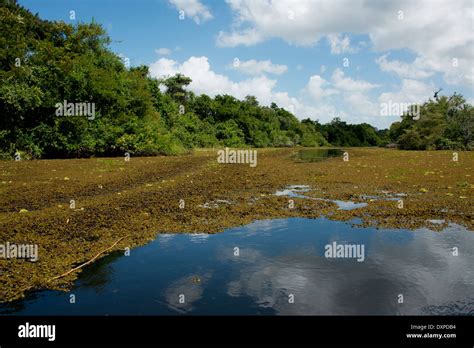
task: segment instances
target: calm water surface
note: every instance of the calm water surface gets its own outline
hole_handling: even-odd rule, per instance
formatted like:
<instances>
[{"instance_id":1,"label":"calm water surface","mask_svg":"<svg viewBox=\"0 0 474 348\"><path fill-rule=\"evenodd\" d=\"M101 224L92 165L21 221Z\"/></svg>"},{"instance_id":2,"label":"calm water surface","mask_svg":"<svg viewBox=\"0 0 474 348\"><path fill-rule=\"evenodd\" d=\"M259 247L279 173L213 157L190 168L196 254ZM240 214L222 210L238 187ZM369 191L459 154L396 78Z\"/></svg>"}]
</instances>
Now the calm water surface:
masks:
<instances>
[{"instance_id":1,"label":"calm water surface","mask_svg":"<svg viewBox=\"0 0 474 348\"><path fill-rule=\"evenodd\" d=\"M416 314L474 314L474 233L453 224L442 233L424 229L415 231L397 230L381 230L355 227L343 222L320 219L286 219L258 221L246 226L231 229L219 234L163 234L147 245L132 250L129 257L119 251L104 258L86 269L80 276L71 292L42 291L31 294L24 300L0 307L0 313L39 315L47 314L138 314L161 315L186 314ZM352 258L325 258L325 246L333 242L365 245L365 260L361 263ZM70 293L76 295L76 304L69 304ZM452 247L459 247L459 256L453 256ZM403 294L403 304L398 304L399 294ZM294 295L294 303L290 303L290 294ZM180 295L184 295L184 303L180 303Z\"/></svg>"},{"instance_id":2,"label":"calm water surface","mask_svg":"<svg viewBox=\"0 0 474 348\"><path fill-rule=\"evenodd\" d=\"M0 306L0 313L37 315L135 314L158 315L193 314L275 314L332 315L371 314L474 314L474 233L455 225L450 226L444 232L393 230L353 227L347 223L323 219L290 218L286 219L258 221L246 226L230 229L216 235L196 234L163 234L147 245L132 250L129 257L117 251L85 269L69 293L48 290L32 293L24 300ZM325 246L334 242L365 245L365 261L359 262L354 258L325 258ZM70 293L76 295L76 304L69 304ZM459 256L453 256L453 247L459 248ZM403 303L398 303L399 294L403 294ZM290 303L290 295L294 295L294 303Z\"/></svg>"},{"instance_id":3,"label":"calm water surface","mask_svg":"<svg viewBox=\"0 0 474 348\"><path fill-rule=\"evenodd\" d=\"M344 152L340 149L303 149L299 151L298 150L297 159L304 162L318 162L323 160L327 158L336 157L342 157Z\"/></svg>"}]
</instances>

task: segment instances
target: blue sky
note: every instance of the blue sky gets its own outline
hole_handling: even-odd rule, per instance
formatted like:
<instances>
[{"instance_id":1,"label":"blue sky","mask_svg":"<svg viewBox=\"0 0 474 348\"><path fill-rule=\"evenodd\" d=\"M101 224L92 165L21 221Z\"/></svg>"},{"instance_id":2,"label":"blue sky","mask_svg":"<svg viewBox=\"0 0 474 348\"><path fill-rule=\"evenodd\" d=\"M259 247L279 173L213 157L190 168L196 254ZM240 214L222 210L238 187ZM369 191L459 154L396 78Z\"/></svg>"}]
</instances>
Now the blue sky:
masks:
<instances>
[{"instance_id":1,"label":"blue sky","mask_svg":"<svg viewBox=\"0 0 474 348\"><path fill-rule=\"evenodd\" d=\"M189 88L195 92L213 95L226 93L241 98L249 94L255 95L261 104L268 105L272 101L293 112L300 118L308 117L326 122L337 116L351 123L368 122L380 128L386 127L399 118L398 114L381 115L381 105L422 103L432 96L434 91L443 88L443 93L461 92L471 103L473 99L473 67L474 55L472 2L462 0L454 2L436 0L416 1L372 1L365 4L357 0L278 0L274 1L242 0L217 1L205 0L42 0L19 0L20 4L46 19L71 23L96 21L102 24L112 39L111 50L129 58L131 65L149 64L151 73L155 77L182 72L194 79ZM75 19L70 18L70 11L74 11Z\"/></svg>"}]
</instances>

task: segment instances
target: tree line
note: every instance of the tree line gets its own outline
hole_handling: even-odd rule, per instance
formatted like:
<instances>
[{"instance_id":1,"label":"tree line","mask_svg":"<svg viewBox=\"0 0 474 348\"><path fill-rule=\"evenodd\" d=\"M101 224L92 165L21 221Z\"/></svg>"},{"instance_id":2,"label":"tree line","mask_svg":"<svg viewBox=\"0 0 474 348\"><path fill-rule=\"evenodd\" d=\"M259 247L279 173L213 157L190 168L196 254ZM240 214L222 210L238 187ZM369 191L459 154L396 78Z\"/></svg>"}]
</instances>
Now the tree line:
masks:
<instances>
[{"instance_id":1,"label":"tree line","mask_svg":"<svg viewBox=\"0 0 474 348\"><path fill-rule=\"evenodd\" d=\"M379 130L368 124L351 125L336 118L330 123L324 124L308 119L300 121L291 113L273 103L269 106L261 106L253 95L240 100L228 95L196 95L186 89L192 79L179 74L161 79L151 78L147 66L128 67L120 56L109 50L110 39L104 29L96 22L73 25L58 21L43 20L12 0L0 0L0 158L10 159L18 152L25 158L59 158L101 156L122 156L126 152L136 155L179 154L198 147L221 147L344 146L383 146L391 142L398 142L401 148L425 149L438 148L472 148L472 108L459 94L449 98L444 97L423 105L420 120L416 121L405 116L387 130ZM78 107L93 110L94 115L77 115Z\"/></svg>"},{"instance_id":2,"label":"tree line","mask_svg":"<svg viewBox=\"0 0 474 348\"><path fill-rule=\"evenodd\" d=\"M398 144L399 148L409 150L426 150L447 149L474 150L474 110L473 106L466 102L464 97L456 93L449 97L445 96L439 97L436 92L433 100L431 99L420 106L420 110L419 115L413 116L407 113L401 116L402 120L391 125L389 131L389 138Z\"/></svg>"}]
</instances>

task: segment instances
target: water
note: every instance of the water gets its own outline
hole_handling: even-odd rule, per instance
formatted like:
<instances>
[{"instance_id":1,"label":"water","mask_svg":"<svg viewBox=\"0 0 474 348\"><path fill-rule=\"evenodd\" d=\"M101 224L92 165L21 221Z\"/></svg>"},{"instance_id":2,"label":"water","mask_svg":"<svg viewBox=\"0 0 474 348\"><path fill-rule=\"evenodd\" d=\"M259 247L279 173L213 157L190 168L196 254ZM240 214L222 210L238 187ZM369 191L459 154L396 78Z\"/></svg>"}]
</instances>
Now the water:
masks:
<instances>
[{"instance_id":1,"label":"water","mask_svg":"<svg viewBox=\"0 0 474 348\"><path fill-rule=\"evenodd\" d=\"M340 210L351 210L365 207L369 204L363 202L358 203L350 201L337 200L318 198L306 196L301 194L302 193L311 191L311 188L307 185L290 185L283 189L275 192L275 196L283 196L300 198L318 200L327 201L332 202L336 204Z\"/></svg>"},{"instance_id":2,"label":"water","mask_svg":"<svg viewBox=\"0 0 474 348\"><path fill-rule=\"evenodd\" d=\"M70 293L49 290L32 293L24 300L0 306L0 313L39 315L95 315L142 314L146 315L209 314L239 315L256 314L351 315L380 314L474 314L474 233L453 224L441 233L424 229L415 231L393 230L354 227L347 223L323 219L292 218L258 221L243 227L233 228L219 234L163 234L147 245L131 250L130 257L117 252L102 259L84 270ZM354 258L325 258L325 246L334 242L364 245L366 258L360 263ZM69 304L70 294L75 294L76 304ZM453 256L453 247L459 248L459 256ZM179 303L180 295L184 295L185 303ZM399 304L399 294L403 295L403 303ZM294 295L294 303L290 303L290 295Z\"/></svg>"},{"instance_id":3,"label":"water","mask_svg":"<svg viewBox=\"0 0 474 348\"><path fill-rule=\"evenodd\" d=\"M300 161L307 162L318 162L323 160L327 158L336 157L341 157L342 159L343 151L339 149L304 149L299 151L297 155L297 159Z\"/></svg>"}]
</instances>

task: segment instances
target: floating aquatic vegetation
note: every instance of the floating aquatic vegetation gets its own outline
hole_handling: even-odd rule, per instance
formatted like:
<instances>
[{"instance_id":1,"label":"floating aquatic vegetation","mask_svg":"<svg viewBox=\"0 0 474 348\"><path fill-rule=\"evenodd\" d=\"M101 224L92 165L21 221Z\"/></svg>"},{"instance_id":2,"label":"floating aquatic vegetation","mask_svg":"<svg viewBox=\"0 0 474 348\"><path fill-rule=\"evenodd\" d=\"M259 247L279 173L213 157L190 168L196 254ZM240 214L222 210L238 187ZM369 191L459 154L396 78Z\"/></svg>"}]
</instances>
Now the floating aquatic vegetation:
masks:
<instances>
[{"instance_id":1,"label":"floating aquatic vegetation","mask_svg":"<svg viewBox=\"0 0 474 348\"><path fill-rule=\"evenodd\" d=\"M113 250L122 250L144 244L156 237L157 231L172 233L217 233L228 227L243 225L255 220L285 217L310 217L327 216L331 219L349 221L357 218L361 226L414 229L424 227L432 229L443 225L428 220L443 220L447 223L457 223L474 231L474 197L468 177L474 167L474 153L467 152L461 157L462 165L452 165L449 151L425 152L372 149L347 149L349 161L333 159L316 163L294 161L295 149L260 149L258 166L215 166L215 151L198 151L191 155L168 157L136 158L125 165L123 159L112 159L108 162L95 159L30 161L27 168L13 161L1 162L4 172L0 194L0 241L16 241L38 245L39 259L35 264L21 260L0 260L0 302L22 297L25 289L57 288L65 290L77 276L77 271L50 283L46 281L88 260L123 236L130 236L116 245ZM78 210L70 209L69 203L72 198L78 203ZM444 178L432 174L424 175L426 171L439 173L441 168ZM185 201L184 209L179 208L180 199ZM399 199L403 200L403 208L397 207ZM50 177L53 170L57 179ZM23 208L29 213L18 213ZM109 170L98 173L105 167ZM289 200L295 204L290 208Z\"/></svg>"}]
</instances>

